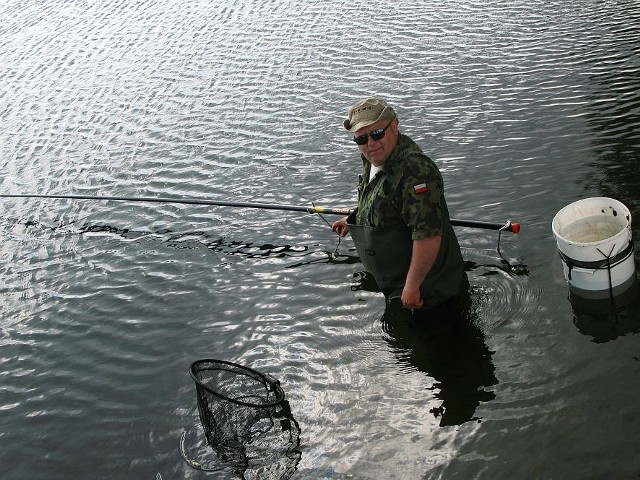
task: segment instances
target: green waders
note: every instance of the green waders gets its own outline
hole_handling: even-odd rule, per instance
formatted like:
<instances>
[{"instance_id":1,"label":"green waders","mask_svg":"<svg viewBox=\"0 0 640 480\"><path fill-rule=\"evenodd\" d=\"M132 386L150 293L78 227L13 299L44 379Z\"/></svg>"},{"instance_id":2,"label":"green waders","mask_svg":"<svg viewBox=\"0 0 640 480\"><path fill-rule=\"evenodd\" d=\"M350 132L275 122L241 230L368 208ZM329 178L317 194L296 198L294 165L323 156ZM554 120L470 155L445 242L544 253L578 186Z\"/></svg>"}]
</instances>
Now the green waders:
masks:
<instances>
[{"instance_id":1,"label":"green waders","mask_svg":"<svg viewBox=\"0 0 640 480\"><path fill-rule=\"evenodd\" d=\"M392 300L401 296L412 255L413 243L411 230L401 223L393 225L378 227L363 226L355 223L355 211L347 219L350 233L357 251L366 270L372 274L387 300ZM424 303L423 310L432 308L458 297L467 284L463 261L456 238L451 226L447 225L451 232L443 237L440 250L432 269L423 282L420 288Z\"/></svg>"}]
</instances>

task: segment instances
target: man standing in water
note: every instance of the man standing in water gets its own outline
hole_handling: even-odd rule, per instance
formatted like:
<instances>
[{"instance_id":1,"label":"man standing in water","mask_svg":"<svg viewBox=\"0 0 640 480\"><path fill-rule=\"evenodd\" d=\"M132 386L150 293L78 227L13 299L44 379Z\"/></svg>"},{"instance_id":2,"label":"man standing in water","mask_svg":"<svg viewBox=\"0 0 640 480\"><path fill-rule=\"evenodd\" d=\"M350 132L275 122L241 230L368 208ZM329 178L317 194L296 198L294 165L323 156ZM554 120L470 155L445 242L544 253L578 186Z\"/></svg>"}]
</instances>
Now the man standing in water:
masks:
<instances>
[{"instance_id":1,"label":"man standing in water","mask_svg":"<svg viewBox=\"0 0 640 480\"><path fill-rule=\"evenodd\" d=\"M400 299L403 306L426 318L441 317L456 308L457 300L467 293L468 283L458 241L451 225L444 194L444 186L441 174L434 162L410 138L399 132L399 121L395 112L384 100L369 97L350 108L348 118L342 124L350 132L361 153L363 169L358 188L358 208L350 215L335 222L331 228L340 236L351 234L357 251L366 270L371 273L388 301Z\"/></svg>"}]
</instances>

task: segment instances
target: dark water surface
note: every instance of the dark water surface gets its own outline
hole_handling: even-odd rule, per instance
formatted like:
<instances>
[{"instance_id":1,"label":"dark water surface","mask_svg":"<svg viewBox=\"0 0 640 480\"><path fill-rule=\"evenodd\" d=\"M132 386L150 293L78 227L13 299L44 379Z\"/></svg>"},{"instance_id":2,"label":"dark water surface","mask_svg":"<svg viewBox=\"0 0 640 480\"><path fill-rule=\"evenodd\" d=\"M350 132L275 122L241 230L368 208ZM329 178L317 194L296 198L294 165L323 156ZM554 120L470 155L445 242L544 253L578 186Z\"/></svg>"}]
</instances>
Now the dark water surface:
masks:
<instances>
[{"instance_id":1,"label":"dark water surface","mask_svg":"<svg viewBox=\"0 0 640 480\"><path fill-rule=\"evenodd\" d=\"M396 105L403 129L441 165L454 218L522 222L522 234L503 236L499 255L495 231L458 228L472 290L474 324L453 348L429 347L371 292L349 239L339 242L319 215L186 205L23 199L0 200L0 476L4 479L131 479L234 478L229 468L209 476L184 463L179 448L180 435L198 422L194 385L187 371L192 360L213 357L245 364L279 378L301 430L301 456L294 479L638 478L637 446L640 439L640 315L636 303L618 315L575 313L549 225L557 210L578 199L605 194L621 200L636 218L640 211L640 3L592 0L407 2L372 1L272 2L7 0L0 7L0 193L184 196L303 205L353 206L358 165L355 148L339 125L349 105L367 94L383 95Z\"/></svg>"}]
</instances>

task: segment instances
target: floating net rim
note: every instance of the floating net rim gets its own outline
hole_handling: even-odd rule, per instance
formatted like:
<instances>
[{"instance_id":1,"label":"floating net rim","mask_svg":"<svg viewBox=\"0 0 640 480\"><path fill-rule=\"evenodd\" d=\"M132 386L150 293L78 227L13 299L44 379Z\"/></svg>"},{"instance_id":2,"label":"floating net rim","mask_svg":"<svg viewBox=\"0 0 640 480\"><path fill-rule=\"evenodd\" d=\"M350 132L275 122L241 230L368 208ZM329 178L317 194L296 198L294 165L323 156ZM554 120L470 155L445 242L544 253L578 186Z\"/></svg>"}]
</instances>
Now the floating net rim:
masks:
<instances>
[{"instance_id":1,"label":"floating net rim","mask_svg":"<svg viewBox=\"0 0 640 480\"><path fill-rule=\"evenodd\" d=\"M267 375L252 368L232 362L218 359L200 359L191 363L189 370L190 375L198 387L219 398L243 406L255 408L269 408L277 406L284 401L285 395L283 390L280 385L279 381L272 378ZM260 404L247 402L229 397L221 393L214 390L210 387L204 384L198 377L195 371L196 367L205 363L215 363L233 367L243 371L242 374L253 378L262 380L264 384L269 386L274 393L276 397L274 401Z\"/></svg>"}]
</instances>

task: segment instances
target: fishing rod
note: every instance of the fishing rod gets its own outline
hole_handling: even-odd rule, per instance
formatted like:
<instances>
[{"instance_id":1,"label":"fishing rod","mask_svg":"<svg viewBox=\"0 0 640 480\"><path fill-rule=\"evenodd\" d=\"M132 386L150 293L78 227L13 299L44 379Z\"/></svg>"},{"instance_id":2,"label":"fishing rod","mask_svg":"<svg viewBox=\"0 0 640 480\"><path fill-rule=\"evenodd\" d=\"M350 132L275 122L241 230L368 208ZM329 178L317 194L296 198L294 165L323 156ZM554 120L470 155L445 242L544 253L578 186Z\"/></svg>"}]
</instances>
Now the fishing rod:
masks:
<instances>
[{"instance_id":1,"label":"fishing rod","mask_svg":"<svg viewBox=\"0 0 640 480\"><path fill-rule=\"evenodd\" d=\"M219 200L191 198L145 197L111 196L86 195L43 194L0 194L0 198L31 198L85 200L160 203L167 203L201 205L222 206L241 208L249 208L273 210L305 212L311 214L348 215L354 210L344 208L332 208L316 206L300 206L264 203L238 202ZM520 230L520 224L509 221L505 223L495 223L479 221L450 219L450 224L457 226L512 232L517 234Z\"/></svg>"}]
</instances>

